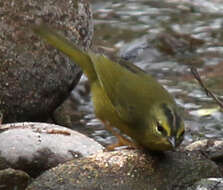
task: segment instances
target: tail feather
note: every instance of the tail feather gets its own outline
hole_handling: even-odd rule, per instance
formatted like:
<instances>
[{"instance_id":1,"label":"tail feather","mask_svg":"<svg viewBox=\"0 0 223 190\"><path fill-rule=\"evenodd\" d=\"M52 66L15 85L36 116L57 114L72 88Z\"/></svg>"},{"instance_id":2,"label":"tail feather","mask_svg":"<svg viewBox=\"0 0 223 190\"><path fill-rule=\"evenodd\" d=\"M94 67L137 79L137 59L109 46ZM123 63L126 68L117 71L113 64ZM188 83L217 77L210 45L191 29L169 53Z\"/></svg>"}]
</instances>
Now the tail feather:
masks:
<instances>
[{"instance_id":1,"label":"tail feather","mask_svg":"<svg viewBox=\"0 0 223 190\"><path fill-rule=\"evenodd\" d=\"M83 70L84 74L86 74L86 75L90 81L95 79L96 77L96 75L93 64L90 57L89 57L88 53L81 50L79 48L72 44L61 35L59 34L55 31L51 29L47 26L44 24L40 24L42 25L34 25L32 28L33 31L38 35L48 42L50 44L62 52L69 57L70 57L70 59L80 66Z\"/></svg>"}]
</instances>

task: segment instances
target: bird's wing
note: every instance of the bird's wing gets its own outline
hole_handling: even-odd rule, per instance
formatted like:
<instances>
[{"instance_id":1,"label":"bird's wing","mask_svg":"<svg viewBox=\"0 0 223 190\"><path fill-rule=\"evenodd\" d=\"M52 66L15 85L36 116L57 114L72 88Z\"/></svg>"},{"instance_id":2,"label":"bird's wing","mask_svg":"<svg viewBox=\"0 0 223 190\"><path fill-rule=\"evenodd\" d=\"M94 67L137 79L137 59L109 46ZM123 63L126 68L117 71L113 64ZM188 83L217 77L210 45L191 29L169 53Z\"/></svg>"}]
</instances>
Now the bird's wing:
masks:
<instances>
[{"instance_id":1,"label":"bird's wing","mask_svg":"<svg viewBox=\"0 0 223 190\"><path fill-rule=\"evenodd\" d=\"M152 98L157 97L151 89L158 84L162 88L152 77L148 76L139 68L133 65L127 63L123 66L112 61L106 57L102 55L90 54L90 56L94 65L97 76L101 85L104 89L120 117L124 120L128 122L140 120L141 117L144 117L146 107L153 101Z\"/></svg>"}]
</instances>

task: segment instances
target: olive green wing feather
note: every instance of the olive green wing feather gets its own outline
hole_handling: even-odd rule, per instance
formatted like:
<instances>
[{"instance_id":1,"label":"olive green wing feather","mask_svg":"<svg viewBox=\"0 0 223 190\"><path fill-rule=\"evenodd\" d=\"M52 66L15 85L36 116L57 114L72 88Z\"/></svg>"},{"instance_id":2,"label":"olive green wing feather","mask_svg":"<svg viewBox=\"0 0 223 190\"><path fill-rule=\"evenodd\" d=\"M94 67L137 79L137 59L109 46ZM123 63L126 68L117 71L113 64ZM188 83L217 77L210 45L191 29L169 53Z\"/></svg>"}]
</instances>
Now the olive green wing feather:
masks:
<instances>
[{"instance_id":1,"label":"olive green wing feather","mask_svg":"<svg viewBox=\"0 0 223 190\"><path fill-rule=\"evenodd\" d=\"M116 63L110 60L104 56L94 54L90 54L97 76L101 85L104 89L111 102L115 108L120 117L124 120L128 122L136 122L142 118L146 113L148 108L152 102L156 101L156 95L154 89L164 90L159 83L139 68L133 65L133 66L125 62L125 66ZM126 67L131 67L130 69Z\"/></svg>"}]
</instances>

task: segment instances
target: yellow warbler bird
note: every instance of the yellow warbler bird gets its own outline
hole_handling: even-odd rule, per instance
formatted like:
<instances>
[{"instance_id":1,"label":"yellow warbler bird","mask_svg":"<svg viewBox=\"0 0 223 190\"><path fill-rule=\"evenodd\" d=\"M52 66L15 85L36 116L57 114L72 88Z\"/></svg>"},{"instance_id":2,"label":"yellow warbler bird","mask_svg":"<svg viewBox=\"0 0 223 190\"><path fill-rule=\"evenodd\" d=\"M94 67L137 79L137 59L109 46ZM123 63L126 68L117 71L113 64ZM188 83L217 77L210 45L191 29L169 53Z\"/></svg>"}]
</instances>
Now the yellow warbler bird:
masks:
<instances>
[{"instance_id":1,"label":"yellow warbler bird","mask_svg":"<svg viewBox=\"0 0 223 190\"><path fill-rule=\"evenodd\" d=\"M161 151L174 149L177 146L182 142L184 134L184 123L180 115L176 104L172 96L152 77L136 66L128 62L121 61L120 63L114 62L105 56L91 52L82 51L77 47L66 40L64 37L48 27L42 24L43 25L36 25L32 28L34 32L40 36L53 46L61 51L82 68L90 83L92 99L96 116L98 118L107 125L118 128L124 133L131 137L138 145L150 150Z\"/></svg>"}]
</instances>

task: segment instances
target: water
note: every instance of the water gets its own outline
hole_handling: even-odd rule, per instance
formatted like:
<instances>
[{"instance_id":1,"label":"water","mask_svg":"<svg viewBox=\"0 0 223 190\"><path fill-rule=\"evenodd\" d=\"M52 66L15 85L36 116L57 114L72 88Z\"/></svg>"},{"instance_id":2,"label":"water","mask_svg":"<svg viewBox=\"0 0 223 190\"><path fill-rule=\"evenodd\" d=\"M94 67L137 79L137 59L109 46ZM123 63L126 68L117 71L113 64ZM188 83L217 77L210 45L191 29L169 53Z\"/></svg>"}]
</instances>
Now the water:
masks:
<instances>
[{"instance_id":1,"label":"water","mask_svg":"<svg viewBox=\"0 0 223 190\"><path fill-rule=\"evenodd\" d=\"M94 12L95 32L94 43L98 46L108 47L110 51L122 57L129 59L155 77L156 77L175 98L183 113L185 120L187 131L184 144L200 139L207 138L223 138L223 114L214 101L206 95L190 73L190 66L197 67L202 78L207 87L220 96L223 96L223 34L222 30L223 22L223 2L216 0L199 0L195 1L173 0L158 1L142 0L121 0L123 1L111 0L103 1L97 0L93 0L92 7ZM88 99L84 99L86 105L84 121L90 129L94 128L90 135L103 144L109 144L114 142L114 138L107 132L102 127L92 114L93 109Z\"/></svg>"}]
</instances>

